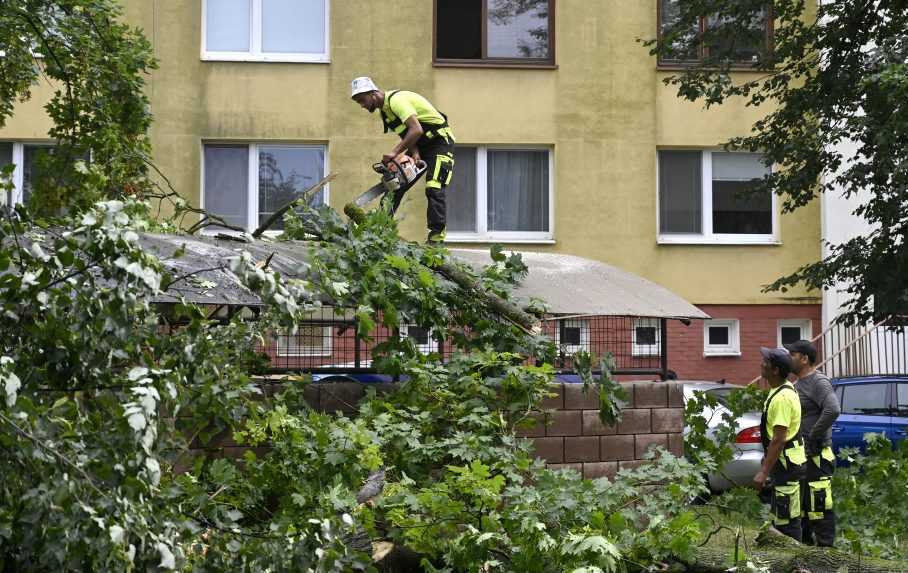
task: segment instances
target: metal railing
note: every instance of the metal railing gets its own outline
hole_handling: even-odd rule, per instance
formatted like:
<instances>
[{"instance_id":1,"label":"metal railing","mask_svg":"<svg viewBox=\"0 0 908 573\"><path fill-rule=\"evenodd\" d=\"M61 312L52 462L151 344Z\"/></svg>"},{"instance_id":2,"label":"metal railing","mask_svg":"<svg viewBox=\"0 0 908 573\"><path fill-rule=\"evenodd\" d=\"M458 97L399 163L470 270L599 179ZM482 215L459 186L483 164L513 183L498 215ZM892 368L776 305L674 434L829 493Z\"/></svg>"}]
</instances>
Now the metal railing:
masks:
<instances>
[{"instance_id":1,"label":"metal railing","mask_svg":"<svg viewBox=\"0 0 908 573\"><path fill-rule=\"evenodd\" d=\"M377 346L393 338L410 337L419 352L439 354L446 361L453 353L452 332L436 332L416 324L401 323L397 328L378 326L367 340L357 335L357 324L352 309L338 309L324 306L300 324L296 332L274 333L257 349L268 355L273 372L371 372L373 355ZM542 321L542 333L555 341L558 353L554 366L559 373L573 373L573 354L580 349L598 356L610 353L614 363L614 375L653 375L664 379L669 376L668 363L667 319L619 316L585 316L549 316Z\"/></svg>"},{"instance_id":2,"label":"metal railing","mask_svg":"<svg viewBox=\"0 0 908 573\"><path fill-rule=\"evenodd\" d=\"M818 351L818 366L830 377L850 377L859 376L908 374L908 327L906 327L906 317L894 317L873 324L861 325L847 325L834 323L813 339Z\"/></svg>"}]
</instances>

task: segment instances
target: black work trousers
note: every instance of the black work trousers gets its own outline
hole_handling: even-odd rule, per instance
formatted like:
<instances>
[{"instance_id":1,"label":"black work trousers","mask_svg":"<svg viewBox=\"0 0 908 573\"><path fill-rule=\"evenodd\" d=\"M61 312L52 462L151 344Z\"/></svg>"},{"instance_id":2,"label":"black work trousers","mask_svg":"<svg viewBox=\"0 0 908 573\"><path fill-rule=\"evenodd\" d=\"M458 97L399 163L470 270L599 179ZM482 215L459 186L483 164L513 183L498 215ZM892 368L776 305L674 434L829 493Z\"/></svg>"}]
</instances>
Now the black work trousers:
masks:
<instances>
[{"instance_id":1,"label":"black work trousers","mask_svg":"<svg viewBox=\"0 0 908 573\"><path fill-rule=\"evenodd\" d=\"M836 517L833 509L832 486L832 479L835 468L834 454L828 446L818 455L808 457L806 469L806 476L801 484L802 504L802 531L804 543L830 547L834 545L836 530Z\"/></svg>"},{"instance_id":2,"label":"black work trousers","mask_svg":"<svg viewBox=\"0 0 908 573\"><path fill-rule=\"evenodd\" d=\"M801 481L807 473L804 464L794 464L787 460L779 459L773 468L769 476L771 484L770 507L772 518L773 526L782 533L800 542L802 537ZM780 455L785 456L785 451Z\"/></svg>"},{"instance_id":3,"label":"black work trousers","mask_svg":"<svg viewBox=\"0 0 908 573\"><path fill-rule=\"evenodd\" d=\"M427 140L423 139L417 145L421 159L427 163L426 182L427 212L427 225L430 235L444 233L446 226L446 208L445 193L453 175L454 157L454 145L449 139L443 136L438 136Z\"/></svg>"}]
</instances>

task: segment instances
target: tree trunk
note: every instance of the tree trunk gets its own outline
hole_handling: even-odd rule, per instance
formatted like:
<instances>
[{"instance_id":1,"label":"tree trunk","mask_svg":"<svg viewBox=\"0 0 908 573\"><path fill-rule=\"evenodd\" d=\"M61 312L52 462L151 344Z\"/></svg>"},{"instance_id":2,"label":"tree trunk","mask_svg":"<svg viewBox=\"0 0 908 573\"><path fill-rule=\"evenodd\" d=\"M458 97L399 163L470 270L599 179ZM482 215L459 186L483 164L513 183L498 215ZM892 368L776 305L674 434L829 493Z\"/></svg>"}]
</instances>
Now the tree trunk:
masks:
<instances>
[{"instance_id":1,"label":"tree trunk","mask_svg":"<svg viewBox=\"0 0 908 573\"><path fill-rule=\"evenodd\" d=\"M810 546L801 544L781 534L770 530L760 534L757 538L757 547L749 553L748 559L758 566L765 566L773 573L838 573L843 570L852 573L903 573L908 570L908 563L899 561L889 561L852 555L835 549ZM731 565L732 557L727 550L704 547L697 550L695 563L686 565L689 573L726 573Z\"/></svg>"}]
</instances>

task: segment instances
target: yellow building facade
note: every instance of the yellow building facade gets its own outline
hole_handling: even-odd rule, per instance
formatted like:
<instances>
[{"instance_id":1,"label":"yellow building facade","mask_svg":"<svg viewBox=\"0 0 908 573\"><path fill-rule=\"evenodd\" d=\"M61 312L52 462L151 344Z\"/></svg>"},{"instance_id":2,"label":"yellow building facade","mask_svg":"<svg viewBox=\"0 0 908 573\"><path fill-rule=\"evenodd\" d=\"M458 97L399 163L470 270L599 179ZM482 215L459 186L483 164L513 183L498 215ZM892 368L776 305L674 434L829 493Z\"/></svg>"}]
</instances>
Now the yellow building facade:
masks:
<instances>
[{"instance_id":1,"label":"yellow building facade","mask_svg":"<svg viewBox=\"0 0 908 573\"><path fill-rule=\"evenodd\" d=\"M820 257L820 215L816 203L783 216L775 199L742 208L726 205L731 190L759 170L752 158L727 156L719 149L724 140L745 134L764 111L733 101L710 110L681 100L662 80L669 75L638 41L656 35L660 11L657 0L539 0L523 13L507 0L423 0L400 3L383 0L123 0L127 21L145 30L161 66L148 79L148 93L155 119L151 134L157 166L190 203L221 209L248 228L270 210L262 189L266 177L260 153L269 152L279 166L300 171L296 187L322 173L338 173L323 199L337 209L377 181L371 167L397 140L383 132L379 116L365 112L350 99L350 82L355 76L370 75L380 88L419 91L447 115L459 144L454 182L448 191L450 245L485 249L492 241L523 250L567 253L606 262L666 286L715 316L740 321L726 336L739 342L723 358L746 358L749 366L759 353L743 341L759 330L759 342L774 346L785 325L805 325L804 337L820 326L817 292L762 293L762 286ZM0 136L21 158L29 143L46 141L49 123L41 108L51 89L42 84L0 131ZM403 233L414 240L425 237L425 202L421 184L411 191L401 211ZM690 341L705 344L698 363L709 364L709 330L694 326ZM765 323L748 331L745 320L756 312ZM687 377L702 373L699 365Z\"/></svg>"}]
</instances>

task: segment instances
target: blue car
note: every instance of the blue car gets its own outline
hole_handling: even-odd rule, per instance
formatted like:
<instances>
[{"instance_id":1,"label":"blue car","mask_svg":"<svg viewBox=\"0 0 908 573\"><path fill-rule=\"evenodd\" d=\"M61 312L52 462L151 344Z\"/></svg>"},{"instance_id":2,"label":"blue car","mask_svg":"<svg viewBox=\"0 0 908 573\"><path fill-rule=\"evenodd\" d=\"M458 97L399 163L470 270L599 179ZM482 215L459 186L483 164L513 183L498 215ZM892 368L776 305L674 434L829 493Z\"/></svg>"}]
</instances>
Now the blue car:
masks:
<instances>
[{"instance_id":1,"label":"blue car","mask_svg":"<svg viewBox=\"0 0 908 573\"><path fill-rule=\"evenodd\" d=\"M863 377L833 379L832 383L837 395L841 408L841 414L832 427L833 450L837 453L842 447L856 447L863 451L865 447L864 433L883 433L894 444L908 437L908 376L861 376Z\"/></svg>"}]
</instances>

